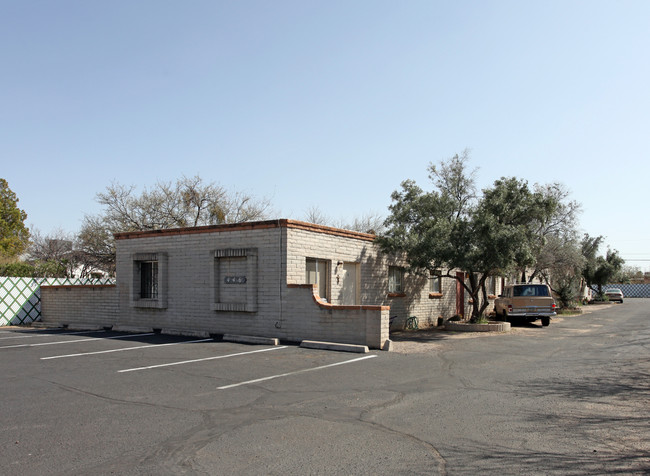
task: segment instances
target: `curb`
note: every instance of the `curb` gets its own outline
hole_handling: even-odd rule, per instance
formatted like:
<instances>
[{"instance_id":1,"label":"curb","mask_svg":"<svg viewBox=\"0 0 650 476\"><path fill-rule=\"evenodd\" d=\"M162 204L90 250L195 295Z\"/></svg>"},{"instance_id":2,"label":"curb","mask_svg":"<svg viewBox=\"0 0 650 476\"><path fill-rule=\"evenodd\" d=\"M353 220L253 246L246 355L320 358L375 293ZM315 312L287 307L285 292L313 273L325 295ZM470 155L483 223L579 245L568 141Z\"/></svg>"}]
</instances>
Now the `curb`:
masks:
<instances>
[{"instance_id":1,"label":"curb","mask_svg":"<svg viewBox=\"0 0 650 476\"><path fill-rule=\"evenodd\" d=\"M127 326L115 325L112 327L112 331L117 332L140 333L152 333L154 332L153 328L149 327L143 327Z\"/></svg>"},{"instance_id":2,"label":"curb","mask_svg":"<svg viewBox=\"0 0 650 476\"><path fill-rule=\"evenodd\" d=\"M34 322L30 323L30 327L40 329L56 329L61 328L64 326L62 324L58 323L44 323L40 321L32 321Z\"/></svg>"},{"instance_id":3,"label":"curb","mask_svg":"<svg viewBox=\"0 0 650 476\"><path fill-rule=\"evenodd\" d=\"M508 322L493 322L486 324L476 324L448 321L444 324L446 330L462 332L510 332L511 328L511 324Z\"/></svg>"},{"instance_id":4,"label":"curb","mask_svg":"<svg viewBox=\"0 0 650 476\"><path fill-rule=\"evenodd\" d=\"M164 328L161 330L161 334L165 335L178 336L185 336L203 338L209 338L210 334L206 331L195 331L178 329Z\"/></svg>"},{"instance_id":5,"label":"curb","mask_svg":"<svg viewBox=\"0 0 650 476\"><path fill-rule=\"evenodd\" d=\"M326 350L330 350L347 352L364 353L370 352L368 346L360 345L346 344L327 342L317 341L303 340L300 345L300 347L307 348Z\"/></svg>"},{"instance_id":6,"label":"curb","mask_svg":"<svg viewBox=\"0 0 650 476\"><path fill-rule=\"evenodd\" d=\"M256 336L237 335L231 334L224 334L222 340L224 341L240 343L251 344L257 344L270 345L277 346L279 343L279 339L275 338L262 337Z\"/></svg>"},{"instance_id":7,"label":"curb","mask_svg":"<svg viewBox=\"0 0 650 476\"><path fill-rule=\"evenodd\" d=\"M62 328L67 330L74 331L102 331L106 330L103 327L95 325L81 325L83 324L78 325L74 324L70 325L66 324L62 324Z\"/></svg>"}]
</instances>

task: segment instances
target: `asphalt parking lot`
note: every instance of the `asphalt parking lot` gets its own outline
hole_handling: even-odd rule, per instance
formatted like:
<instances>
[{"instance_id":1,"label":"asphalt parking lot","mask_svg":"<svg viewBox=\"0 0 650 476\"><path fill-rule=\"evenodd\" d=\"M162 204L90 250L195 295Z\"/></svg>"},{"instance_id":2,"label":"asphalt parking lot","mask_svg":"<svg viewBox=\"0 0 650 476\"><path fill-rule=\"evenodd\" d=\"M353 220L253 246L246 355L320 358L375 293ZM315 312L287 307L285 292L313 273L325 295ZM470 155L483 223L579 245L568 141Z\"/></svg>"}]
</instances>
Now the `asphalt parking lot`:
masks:
<instances>
[{"instance_id":1,"label":"asphalt parking lot","mask_svg":"<svg viewBox=\"0 0 650 476\"><path fill-rule=\"evenodd\" d=\"M213 340L151 334L0 328L0 403L0 466L2 474L389 474L647 474L650 470L650 419L647 402L650 397L650 334L648 300L632 300L585 315L558 319L548 327L520 326L512 334L459 336L449 333L419 334L398 343L404 351L357 354L306 349L295 346L253 346Z\"/></svg>"},{"instance_id":2,"label":"asphalt parking lot","mask_svg":"<svg viewBox=\"0 0 650 476\"><path fill-rule=\"evenodd\" d=\"M0 329L0 355L2 359L2 430L4 451L1 459L7 474L68 474L76 472L88 474L140 472L141 461L123 467L122 457L136 447L156 445L167 439L182 437L188 426L200 425L207 418L201 411L227 411L259 398L259 386L263 384L270 388L289 389L306 384L318 392L333 379L341 383L339 368L347 365L364 366L381 353L355 354L304 349L294 346L255 346L167 335L25 329ZM169 474L177 474L177 470L169 469Z\"/></svg>"}]
</instances>

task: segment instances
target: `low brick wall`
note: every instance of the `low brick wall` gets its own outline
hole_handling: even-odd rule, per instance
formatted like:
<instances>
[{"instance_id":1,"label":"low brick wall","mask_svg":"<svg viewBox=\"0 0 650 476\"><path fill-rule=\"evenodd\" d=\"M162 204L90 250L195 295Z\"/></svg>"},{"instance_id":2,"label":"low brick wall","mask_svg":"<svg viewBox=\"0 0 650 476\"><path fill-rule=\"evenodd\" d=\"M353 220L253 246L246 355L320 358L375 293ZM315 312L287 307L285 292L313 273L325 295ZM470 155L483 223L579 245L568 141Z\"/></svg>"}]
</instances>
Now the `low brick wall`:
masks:
<instances>
[{"instance_id":1,"label":"low brick wall","mask_svg":"<svg viewBox=\"0 0 650 476\"><path fill-rule=\"evenodd\" d=\"M63 285L61 286L41 286L41 319L43 323L51 325L67 325L71 327L98 327L111 326L117 322L119 305L116 285Z\"/></svg>"},{"instance_id":2,"label":"low brick wall","mask_svg":"<svg viewBox=\"0 0 650 476\"><path fill-rule=\"evenodd\" d=\"M287 288L285 306L286 310L283 314L282 325L286 329L287 337L296 340L316 340L352 344L366 345L371 348L382 349L389 338L389 318L390 306L343 306L329 304L321 301L316 293L315 285L307 285L289 284Z\"/></svg>"},{"instance_id":3,"label":"low brick wall","mask_svg":"<svg viewBox=\"0 0 650 476\"><path fill-rule=\"evenodd\" d=\"M284 310L273 331L256 331L250 327L243 333L283 338L296 341L315 340L364 345L376 349L382 349L389 338L389 306L339 306L320 302L313 285L288 285L284 297ZM117 287L113 285L92 285L88 286L41 286L42 310L42 322L54 326L66 325L72 328L98 328L120 324L119 303ZM178 325L179 332L193 332L201 327L190 320ZM225 329L215 327L212 331L217 333ZM276 315L269 315L267 319L277 320Z\"/></svg>"}]
</instances>

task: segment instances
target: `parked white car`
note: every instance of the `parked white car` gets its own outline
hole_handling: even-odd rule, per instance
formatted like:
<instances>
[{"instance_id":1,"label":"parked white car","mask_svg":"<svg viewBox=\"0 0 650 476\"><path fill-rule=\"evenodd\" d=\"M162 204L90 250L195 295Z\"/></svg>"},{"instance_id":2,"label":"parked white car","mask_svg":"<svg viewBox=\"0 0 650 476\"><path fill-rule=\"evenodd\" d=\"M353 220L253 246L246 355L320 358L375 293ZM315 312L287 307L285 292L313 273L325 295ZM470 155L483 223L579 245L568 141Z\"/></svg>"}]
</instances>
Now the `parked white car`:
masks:
<instances>
[{"instance_id":1,"label":"parked white car","mask_svg":"<svg viewBox=\"0 0 650 476\"><path fill-rule=\"evenodd\" d=\"M617 301L621 303L623 303L624 296L622 292L619 288L609 288L611 289L607 289L604 293L610 301Z\"/></svg>"}]
</instances>

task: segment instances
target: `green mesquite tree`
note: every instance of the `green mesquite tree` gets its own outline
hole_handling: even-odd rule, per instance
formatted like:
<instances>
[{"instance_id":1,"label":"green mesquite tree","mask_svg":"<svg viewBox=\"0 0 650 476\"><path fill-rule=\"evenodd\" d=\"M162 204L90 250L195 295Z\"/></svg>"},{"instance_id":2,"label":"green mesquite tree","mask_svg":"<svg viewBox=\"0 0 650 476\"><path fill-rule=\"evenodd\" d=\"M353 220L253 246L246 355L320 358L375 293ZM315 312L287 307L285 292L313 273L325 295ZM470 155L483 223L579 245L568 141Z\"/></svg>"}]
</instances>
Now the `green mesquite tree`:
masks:
<instances>
[{"instance_id":1,"label":"green mesquite tree","mask_svg":"<svg viewBox=\"0 0 650 476\"><path fill-rule=\"evenodd\" d=\"M432 164L429 168L434 187L433 191L425 192L410 180L403 182L401 191L393 192L389 216L386 221L387 231L378 237L377 242L384 252L404 256L411 271L418 272L446 269L444 277L456 279L467 291L472 301L472 321L480 320L488 305L485 283L490 276L498 275L517 266L533 264L537 243L538 224L557 208L552 197L530 190L526 182L515 178L505 178L495 181L492 187L484 190L482 196L476 197L473 174L466 170L468 155L465 151L461 156L457 155L437 167Z\"/></svg>"},{"instance_id":2,"label":"green mesquite tree","mask_svg":"<svg viewBox=\"0 0 650 476\"><path fill-rule=\"evenodd\" d=\"M596 286L599 297L603 295L602 286L611 281L621 269L625 261L618 253L618 251L608 249L605 256L598 255L598 250L603 240L603 236L592 237L585 233L582 242L582 251L585 258L585 265L582 273L587 285L591 287Z\"/></svg>"}]
</instances>

